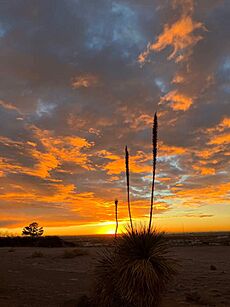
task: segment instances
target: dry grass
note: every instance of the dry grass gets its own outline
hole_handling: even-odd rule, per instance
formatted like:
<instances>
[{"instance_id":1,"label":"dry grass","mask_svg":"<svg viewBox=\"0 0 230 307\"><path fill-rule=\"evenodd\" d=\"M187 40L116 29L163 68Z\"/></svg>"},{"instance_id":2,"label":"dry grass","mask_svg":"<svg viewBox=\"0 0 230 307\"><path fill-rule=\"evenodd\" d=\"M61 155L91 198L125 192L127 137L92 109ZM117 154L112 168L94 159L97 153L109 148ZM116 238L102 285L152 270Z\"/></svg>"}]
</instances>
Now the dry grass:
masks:
<instances>
[{"instance_id":1,"label":"dry grass","mask_svg":"<svg viewBox=\"0 0 230 307\"><path fill-rule=\"evenodd\" d=\"M88 251L81 249L73 249L69 250L65 250L63 253L62 258L67 259L75 258L76 257L89 255Z\"/></svg>"},{"instance_id":2,"label":"dry grass","mask_svg":"<svg viewBox=\"0 0 230 307\"><path fill-rule=\"evenodd\" d=\"M30 257L31 258L40 258L44 257L44 254L43 253L39 251L36 251L32 253Z\"/></svg>"},{"instance_id":3,"label":"dry grass","mask_svg":"<svg viewBox=\"0 0 230 307\"><path fill-rule=\"evenodd\" d=\"M11 248L7 251L10 252L15 252L15 249L13 248Z\"/></svg>"}]
</instances>

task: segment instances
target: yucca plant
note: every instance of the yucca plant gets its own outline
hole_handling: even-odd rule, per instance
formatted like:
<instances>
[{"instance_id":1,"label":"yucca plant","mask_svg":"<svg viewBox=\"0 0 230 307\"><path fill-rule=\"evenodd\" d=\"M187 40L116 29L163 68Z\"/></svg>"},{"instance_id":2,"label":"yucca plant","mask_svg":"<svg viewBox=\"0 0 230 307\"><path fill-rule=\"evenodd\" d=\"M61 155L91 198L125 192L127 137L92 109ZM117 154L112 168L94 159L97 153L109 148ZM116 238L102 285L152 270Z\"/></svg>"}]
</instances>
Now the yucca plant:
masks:
<instances>
[{"instance_id":1,"label":"yucca plant","mask_svg":"<svg viewBox=\"0 0 230 307\"><path fill-rule=\"evenodd\" d=\"M168 281L175 272L173 260L169 257L168 246L164 233L152 229L143 226L138 229L132 230L129 226L125 232L118 237L115 243L115 249L104 250L97 265L96 273L97 275L97 285L96 306L107 307L112 307L116 306L125 307L129 306L136 307L150 307L158 306L164 290Z\"/></svg>"},{"instance_id":2,"label":"yucca plant","mask_svg":"<svg viewBox=\"0 0 230 307\"><path fill-rule=\"evenodd\" d=\"M164 290L168 281L175 273L175 268L174 263L169 256L167 241L164 232L158 232L152 225L152 218L154 206L154 195L157 153L157 115L155 112L153 124L153 136L152 140L153 150L153 160L152 183L150 206L150 217L148 226L133 227L129 191L129 155L127 145L125 149L125 157L127 188L128 211L130 223L123 234L114 240L114 248L104 251L99 260L96 271L97 281L97 286L95 300L95 306L108 307L153 307L158 306Z\"/></svg>"},{"instance_id":3,"label":"yucca plant","mask_svg":"<svg viewBox=\"0 0 230 307\"><path fill-rule=\"evenodd\" d=\"M116 285L115 289L122 301L126 302L128 305L140 307L158 306L163 292L169 279L175 272L173 267L173 263L168 254L168 245L166 240L164 234L144 226L138 229L132 230L129 228L119 238L116 248L116 255L117 259L115 263L116 267Z\"/></svg>"}]
</instances>

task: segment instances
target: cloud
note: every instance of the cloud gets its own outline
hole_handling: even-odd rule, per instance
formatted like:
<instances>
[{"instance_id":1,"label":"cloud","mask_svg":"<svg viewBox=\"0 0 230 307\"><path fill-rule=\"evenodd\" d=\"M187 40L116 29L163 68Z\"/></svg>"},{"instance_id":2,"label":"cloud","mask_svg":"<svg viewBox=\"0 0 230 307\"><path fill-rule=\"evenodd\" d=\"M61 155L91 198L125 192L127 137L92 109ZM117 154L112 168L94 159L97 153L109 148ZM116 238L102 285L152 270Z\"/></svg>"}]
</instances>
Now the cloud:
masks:
<instances>
[{"instance_id":1,"label":"cloud","mask_svg":"<svg viewBox=\"0 0 230 307\"><path fill-rule=\"evenodd\" d=\"M25 143L21 142L16 142L8 138L1 137L0 142L5 146L15 149L19 155L21 150L23 150L25 155L34 160L33 166L24 166L13 159L3 158L0 159L1 169L2 174L13 173L19 173L46 178L51 176L50 172L58 168L64 163L71 163L81 165L82 168L89 169L87 154L80 152L84 148L89 148L92 144L83 138L74 136L58 137L53 136L51 132L47 130L42 130L34 126L28 127L33 131L36 142L29 141ZM39 149L39 144L43 145L43 150Z\"/></svg>"},{"instance_id":2,"label":"cloud","mask_svg":"<svg viewBox=\"0 0 230 307\"><path fill-rule=\"evenodd\" d=\"M211 214L188 214L184 216L189 218L191 217L192 218L210 218L215 216Z\"/></svg>"},{"instance_id":3,"label":"cloud","mask_svg":"<svg viewBox=\"0 0 230 307\"><path fill-rule=\"evenodd\" d=\"M172 146L167 145L165 144L161 144L160 142L159 147L159 156L164 156L177 155L181 155L186 153L187 151L187 149L182 147Z\"/></svg>"},{"instance_id":4,"label":"cloud","mask_svg":"<svg viewBox=\"0 0 230 307\"><path fill-rule=\"evenodd\" d=\"M77 77L74 77L72 81L72 86L74 89L85 88L97 86L99 85L99 80L97 76L89 74L88 74Z\"/></svg>"},{"instance_id":5,"label":"cloud","mask_svg":"<svg viewBox=\"0 0 230 307\"><path fill-rule=\"evenodd\" d=\"M186 111L190 108L193 103L193 99L183 94L178 92L177 90L172 90L174 91L171 91L161 98L161 103L165 102L169 102L171 103L170 105L173 110L178 111Z\"/></svg>"},{"instance_id":6,"label":"cloud","mask_svg":"<svg viewBox=\"0 0 230 307\"><path fill-rule=\"evenodd\" d=\"M218 144L216 145L223 144L229 144L230 142L230 133L224 133L213 137L212 138L209 143L212 144Z\"/></svg>"},{"instance_id":7,"label":"cloud","mask_svg":"<svg viewBox=\"0 0 230 307\"><path fill-rule=\"evenodd\" d=\"M110 152L102 151L103 152L98 152L98 155L103 157L104 158L109 160L110 161L103 166L104 170L106 170L109 175L116 175L121 173L124 172L124 156L120 156L114 155ZM140 151L141 152L137 152L137 154L133 156L131 154L130 159L130 172L135 173L142 173L149 172L151 171L151 167L150 165L146 165L146 161L147 161L149 157L144 154L144 153Z\"/></svg>"},{"instance_id":8,"label":"cloud","mask_svg":"<svg viewBox=\"0 0 230 307\"><path fill-rule=\"evenodd\" d=\"M17 110L15 111L19 112L19 109L12 104L4 101L0 100L0 106L1 106L6 109L13 110Z\"/></svg>"},{"instance_id":9,"label":"cloud","mask_svg":"<svg viewBox=\"0 0 230 307\"><path fill-rule=\"evenodd\" d=\"M214 145L220 145L224 144L228 145L230 142L230 134L229 130L230 126L230 117L226 117L226 115L219 124L215 127L210 128L205 131L210 135L210 137L209 144Z\"/></svg>"},{"instance_id":10,"label":"cloud","mask_svg":"<svg viewBox=\"0 0 230 307\"><path fill-rule=\"evenodd\" d=\"M186 206L192 206L190 207L197 206L205 205L208 203L213 205L225 203L228 204L230 200L228 196L229 194L230 184L228 183L222 183L220 184L210 184L209 186L203 187L196 187L192 189L188 188L188 189L181 190L183 189L181 187L177 188L174 190L176 197L181 197L181 199L183 199L182 203Z\"/></svg>"},{"instance_id":11,"label":"cloud","mask_svg":"<svg viewBox=\"0 0 230 307\"><path fill-rule=\"evenodd\" d=\"M199 215L213 215L212 224L213 229L228 228L225 216L229 216L229 141L229 114L228 110L229 96L229 5L223 1L200 1L180 0L172 1L144 0L137 4L130 0L55 1L55 15L49 1L38 2L35 10L33 3L18 0L12 4L7 1L0 1L0 21L5 33L1 37L0 60L1 65L0 140L0 220L13 221L8 227L21 227L35 219L43 224L54 227L80 225L74 231L85 233L87 225L94 225L93 232L99 232L101 223L113 223L114 206L113 199L119 197L121 223L127 221L127 211L125 182L124 147L127 143L130 150L131 194L136 222L140 218L144 221L148 220L152 165L151 142L152 116L157 109L159 117L159 150L156 179L156 217L165 222L159 225L165 227L168 219L168 230L176 229L175 225L180 224L186 214L197 215L187 221L191 230L198 229L202 222ZM141 54L140 58L146 65L139 65L136 57Z\"/></svg>"},{"instance_id":12,"label":"cloud","mask_svg":"<svg viewBox=\"0 0 230 307\"><path fill-rule=\"evenodd\" d=\"M140 54L138 59L140 63L144 63L151 52L157 52L161 51L170 45L173 49L172 53L168 56L168 60L175 60L175 62L182 62L187 60L192 53L192 48L203 38L200 34L194 33L198 30L206 30L202 22L197 22L192 19L193 7L193 1L184 1L186 2L178 1L174 1L173 4L182 6L182 14L179 19L170 25L165 23L164 27L163 32L157 37L156 42L148 45L146 51Z\"/></svg>"},{"instance_id":13,"label":"cloud","mask_svg":"<svg viewBox=\"0 0 230 307\"><path fill-rule=\"evenodd\" d=\"M185 79L182 75L178 74L176 74L173 79L172 82L172 83L179 84L184 82L185 80Z\"/></svg>"},{"instance_id":14,"label":"cloud","mask_svg":"<svg viewBox=\"0 0 230 307\"><path fill-rule=\"evenodd\" d=\"M214 175L216 172L214 168L201 166L197 165L195 165L194 164L193 169L197 171L202 175Z\"/></svg>"}]
</instances>

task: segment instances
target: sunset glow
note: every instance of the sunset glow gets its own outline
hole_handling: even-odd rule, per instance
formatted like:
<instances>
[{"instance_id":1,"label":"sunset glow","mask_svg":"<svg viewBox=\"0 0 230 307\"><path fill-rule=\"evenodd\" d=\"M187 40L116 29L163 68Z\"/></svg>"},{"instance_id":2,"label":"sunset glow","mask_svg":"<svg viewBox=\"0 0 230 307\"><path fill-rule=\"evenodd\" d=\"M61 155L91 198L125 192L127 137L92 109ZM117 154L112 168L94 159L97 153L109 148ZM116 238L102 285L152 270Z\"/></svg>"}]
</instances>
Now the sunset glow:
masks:
<instances>
[{"instance_id":1,"label":"sunset glow","mask_svg":"<svg viewBox=\"0 0 230 307\"><path fill-rule=\"evenodd\" d=\"M21 1L9 9L10 1L0 2L1 84L0 109L0 233L21 234L22 227L34 221L43 226L47 235L70 235L115 234L114 199L118 198L119 233L123 230L128 221L125 174L124 149L126 144L130 150L130 173L132 214L135 225L148 223L151 187L152 156L151 133L154 112L158 111L159 135L153 224L166 232L217 231L230 231L230 107L229 103L230 87L230 74L229 21L230 5L229 1L189 0L162 1L158 0L135 1L127 0L69 1Z\"/></svg>"}]
</instances>

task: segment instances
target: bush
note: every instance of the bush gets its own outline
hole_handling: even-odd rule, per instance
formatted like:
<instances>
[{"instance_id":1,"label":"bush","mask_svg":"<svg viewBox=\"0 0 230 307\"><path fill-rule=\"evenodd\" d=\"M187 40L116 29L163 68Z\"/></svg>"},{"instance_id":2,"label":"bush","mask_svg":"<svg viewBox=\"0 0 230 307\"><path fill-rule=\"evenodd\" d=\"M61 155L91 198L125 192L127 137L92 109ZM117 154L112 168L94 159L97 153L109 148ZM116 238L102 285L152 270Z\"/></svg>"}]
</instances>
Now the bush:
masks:
<instances>
[{"instance_id":1,"label":"bush","mask_svg":"<svg viewBox=\"0 0 230 307\"><path fill-rule=\"evenodd\" d=\"M151 229L149 232L144 226L141 229L132 231L129 229L116 240L114 250L106 250L103 254L97 266L96 273L97 284L96 288L95 303L96 306L124 306L141 307L158 306L162 293L165 289L167 283L175 273L174 262L168 257L168 244L164 234Z\"/></svg>"}]
</instances>

